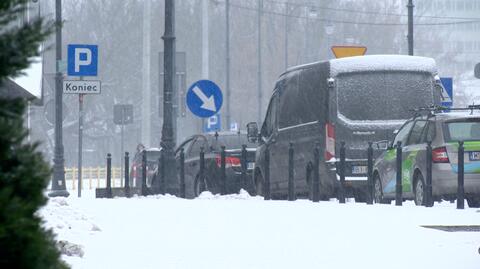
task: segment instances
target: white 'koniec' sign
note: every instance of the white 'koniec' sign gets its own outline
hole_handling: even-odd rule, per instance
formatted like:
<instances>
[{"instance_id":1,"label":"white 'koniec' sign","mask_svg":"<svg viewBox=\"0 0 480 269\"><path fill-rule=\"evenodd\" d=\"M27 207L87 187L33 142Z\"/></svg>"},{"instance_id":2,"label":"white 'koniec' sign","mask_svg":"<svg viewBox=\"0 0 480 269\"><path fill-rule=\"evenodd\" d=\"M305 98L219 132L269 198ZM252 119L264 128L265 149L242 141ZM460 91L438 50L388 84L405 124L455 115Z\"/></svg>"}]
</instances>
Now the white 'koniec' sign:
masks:
<instances>
[{"instance_id":1,"label":"white 'koniec' sign","mask_svg":"<svg viewBox=\"0 0 480 269\"><path fill-rule=\"evenodd\" d=\"M63 83L63 93L66 94L100 94L101 92L101 81L97 80L64 80Z\"/></svg>"}]
</instances>

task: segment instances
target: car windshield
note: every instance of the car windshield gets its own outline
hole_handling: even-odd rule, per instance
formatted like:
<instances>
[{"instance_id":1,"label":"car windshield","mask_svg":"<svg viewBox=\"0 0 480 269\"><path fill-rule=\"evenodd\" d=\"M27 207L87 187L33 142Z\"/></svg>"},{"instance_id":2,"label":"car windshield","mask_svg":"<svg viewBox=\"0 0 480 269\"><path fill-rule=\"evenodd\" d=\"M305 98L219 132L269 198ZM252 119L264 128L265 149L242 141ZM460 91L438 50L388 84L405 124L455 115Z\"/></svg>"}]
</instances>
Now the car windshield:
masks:
<instances>
[{"instance_id":1,"label":"car windshield","mask_svg":"<svg viewBox=\"0 0 480 269\"><path fill-rule=\"evenodd\" d=\"M236 134L232 135L221 135L216 138L216 140L214 136L211 143L212 149L216 151L221 149L221 146L225 146L227 150L228 149L241 149L241 148L243 144L247 145L247 148L256 148L256 144L248 142L247 136L244 134Z\"/></svg>"},{"instance_id":2,"label":"car windshield","mask_svg":"<svg viewBox=\"0 0 480 269\"><path fill-rule=\"evenodd\" d=\"M412 114L410 110L415 108L427 106L433 104L434 100L432 89L434 89L433 81L429 73L411 72L388 71L386 72L376 72L348 73L339 75L336 79L338 106L338 112L346 118L353 120L401 120L410 118ZM416 98L411 98L413 94Z\"/></svg>"},{"instance_id":3,"label":"car windshield","mask_svg":"<svg viewBox=\"0 0 480 269\"><path fill-rule=\"evenodd\" d=\"M152 161L156 160L155 161L159 159L160 157L160 151L148 151L147 149L147 161Z\"/></svg>"},{"instance_id":4,"label":"car windshield","mask_svg":"<svg viewBox=\"0 0 480 269\"><path fill-rule=\"evenodd\" d=\"M480 117L475 119L469 119L458 121L445 123L446 126L444 135L447 142L460 141L465 141L480 140Z\"/></svg>"}]
</instances>

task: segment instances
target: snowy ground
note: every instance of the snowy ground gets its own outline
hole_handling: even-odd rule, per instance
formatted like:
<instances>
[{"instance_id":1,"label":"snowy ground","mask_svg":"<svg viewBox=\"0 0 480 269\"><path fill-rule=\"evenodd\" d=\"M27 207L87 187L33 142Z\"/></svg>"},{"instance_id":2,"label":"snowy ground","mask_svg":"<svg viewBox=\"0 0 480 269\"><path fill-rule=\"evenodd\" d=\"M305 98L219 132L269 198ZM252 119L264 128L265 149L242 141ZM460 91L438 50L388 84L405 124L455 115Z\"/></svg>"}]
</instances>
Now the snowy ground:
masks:
<instances>
[{"instance_id":1,"label":"snowy ground","mask_svg":"<svg viewBox=\"0 0 480 269\"><path fill-rule=\"evenodd\" d=\"M402 208L391 205L370 205L349 203L341 205L334 201L315 203L303 200L294 202L280 201L265 201L260 197L251 197L244 193L226 196L216 196L206 193L194 200L186 200L168 196L160 196L108 199L94 199L92 193L87 193L81 198L54 198L39 212L46 221L46 226L52 228L58 236L57 239L80 245L84 252L83 257L61 256L74 268L349 268L449 268L480 269L480 232L447 232L419 227L422 225L480 225L480 209L456 210L455 205L447 202L436 204L434 208L416 207L409 201Z\"/></svg>"}]
</instances>

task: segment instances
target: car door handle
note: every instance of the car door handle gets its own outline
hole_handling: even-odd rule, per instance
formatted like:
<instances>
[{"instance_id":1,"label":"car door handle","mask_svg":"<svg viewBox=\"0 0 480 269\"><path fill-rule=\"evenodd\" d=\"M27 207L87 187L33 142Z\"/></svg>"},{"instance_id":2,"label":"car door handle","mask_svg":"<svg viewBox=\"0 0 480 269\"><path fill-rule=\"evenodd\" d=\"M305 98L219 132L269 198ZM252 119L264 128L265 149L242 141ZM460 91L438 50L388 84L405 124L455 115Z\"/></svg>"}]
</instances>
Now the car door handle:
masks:
<instances>
[{"instance_id":1,"label":"car door handle","mask_svg":"<svg viewBox=\"0 0 480 269\"><path fill-rule=\"evenodd\" d=\"M196 162L192 162L191 164L190 162L190 166L193 167L197 165L197 163Z\"/></svg>"}]
</instances>

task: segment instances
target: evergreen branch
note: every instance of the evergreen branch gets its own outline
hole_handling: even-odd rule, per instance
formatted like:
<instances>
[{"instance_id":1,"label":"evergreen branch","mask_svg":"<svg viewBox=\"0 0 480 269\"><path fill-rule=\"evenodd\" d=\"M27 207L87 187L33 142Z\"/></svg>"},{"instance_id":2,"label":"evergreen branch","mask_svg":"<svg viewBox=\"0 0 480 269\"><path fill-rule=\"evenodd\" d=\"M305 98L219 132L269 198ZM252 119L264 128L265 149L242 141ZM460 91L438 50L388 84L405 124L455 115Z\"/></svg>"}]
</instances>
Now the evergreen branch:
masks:
<instances>
[{"instance_id":1,"label":"evergreen branch","mask_svg":"<svg viewBox=\"0 0 480 269\"><path fill-rule=\"evenodd\" d=\"M21 70L26 69L33 62L33 57L38 56L40 52L38 48L43 40L50 34L51 34L54 28L52 23L45 25L41 19L39 19L29 24L25 24L20 27L14 27L1 34L0 35L0 60L0 64L3 68L0 69L0 78L9 77L15 77L22 74Z\"/></svg>"}]
</instances>

